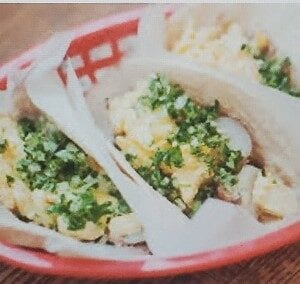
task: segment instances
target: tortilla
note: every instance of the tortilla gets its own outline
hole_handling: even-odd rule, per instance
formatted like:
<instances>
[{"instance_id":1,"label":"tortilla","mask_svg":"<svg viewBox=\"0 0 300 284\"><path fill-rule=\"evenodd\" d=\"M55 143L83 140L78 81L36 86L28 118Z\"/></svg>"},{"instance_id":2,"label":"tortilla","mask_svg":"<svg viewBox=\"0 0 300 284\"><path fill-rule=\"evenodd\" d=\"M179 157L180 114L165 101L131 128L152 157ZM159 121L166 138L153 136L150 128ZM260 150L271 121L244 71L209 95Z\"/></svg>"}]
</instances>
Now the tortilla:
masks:
<instances>
[{"instance_id":1,"label":"tortilla","mask_svg":"<svg viewBox=\"0 0 300 284\"><path fill-rule=\"evenodd\" d=\"M300 104L296 98L286 96L279 91L265 88L259 85L235 79L230 76L213 72L210 68L192 66L173 58L161 60L143 57L145 58L134 58L124 62L118 74L108 73L107 78L107 83L95 88L87 98L91 100L98 100L98 104L90 105L97 120L104 132L112 139L113 136L105 110L105 103L102 96L95 97L101 92L107 97L118 96L134 87L135 83L153 73L165 74L167 78L181 85L193 99L201 104L212 104L215 100L219 101L222 108L222 112L240 121L248 131L254 143L254 157L263 162L267 168L279 174L289 184L296 187L300 187L300 171L299 134L297 130L297 123L299 116ZM116 82L113 88L109 88L110 80Z\"/></svg>"},{"instance_id":2,"label":"tortilla","mask_svg":"<svg viewBox=\"0 0 300 284\"><path fill-rule=\"evenodd\" d=\"M113 146L114 140L113 128L108 117L107 100L121 96L127 91L133 90L137 82L143 80L152 74L157 73L162 74L172 81L181 85L191 98L200 104L213 104L216 99L220 102L221 112L239 121L247 130L251 137L254 150L250 156L260 162L266 170L279 176L299 195L300 183L299 151L300 147L299 140L300 136L297 130L297 122L299 118L300 105L296 98L286 96L279 91L245 81L238 81L229 76L215 72L208 68L188 64L173 57L166 57L162 60L145 57L140 58L132 58L124 62L118 70L107 71L106 77L104 77L100 86L96 86L87 96L88 103L99 127L110 141L109 148L115 159L140 186L145 185L145 181L136 173L120 152ZM210 201L209 198L191 220L195 220L189 228L196 236L186 237L183 245L190 246L182 250L186 252L210 247L218 247L218 243L228 244L233 242L240 241L246 236L253 236L271 229L273 230L284 223L299 220L299 213L285 220L268 225L260 225L248 211L241 219L236 219L235 225L227 223L239 214L239 206L216 200ZM215 217L209 215L208 207L219 212L220 222L228 225L220 226L213 229L217 232L213 238L203 226L215 222ZM205 244L195 244L200 232ZM239 228L241 235L233 237L234 233L233 227ZM226 238L221 241L219 236ZM202 223L201 229L197 226Z\"/></svg>"},{"instance_id":3,"label":"tortilla","mask_svg":"<svg viewBox=\"0 0 300 284\"><path fill-rule=\"evenodd\" d=\"M97 129L94 121L89 112L84 100L82 91L77 78L69 63L67 72L68 78L67 88L64 86L55 69L60 65L68 47L70 34L59 34L50 39L45 46L40 56L28 74L25 82L26 92L34 106L56 124L55 125L99 164L104 169L118 189L130 207L142 224L148 247L154 252L163 251L167 240L179 230L186 233L188 232L182 228L187 226L187 219L180 211L177 207L171 204L156 192L148 190L146 185L139 188L139 190L134 190L138 186L132 179L122 172L119 167L112 158L106 148L106 141L102 134L101 130ZM15 217L16 222L12 222L10 228L12 230L9 235L11 242L28 246L36 246L50 250L47 245L48 237L55 233L45 228L47 233L39 235L29 226L23 225L20 230L20 224ZM125 257L125 252L130 261L132 255L141 253L139 249L129 248L110 247L110 246L98 244L105 252L106 248L118 251L120 252L120 258ZM79 252L75 246L67 250L75 254L80 253L84 254L85 250ZM19 233L21 229L29 237L25 239L19 238ZM40 238L37 242L28 241L32 235L33 239ZM60 240L56 239L58 251L61 243ZM104 253L100 253L98 257L109 257ZM7 231L7 226L0 227L2 230ZM111 255L112 259L116 257L116 255ZM167 250L171 251L172 245ZM5 219L5 213L1 217ZM8 214L8 210L3 210ZM15 233L17 237L12 237ZM131 250L132 254L127 252Z\"/></svg>"},{"instance_id":4,"label":"tortilla","mask_svg":"<svg viewBox=\"0 0 300 284\"><path fill-rule=\"evenodd\" d=\"M44 113L51 121L51 114L55 117L54 121L59 121L56 125L59 129L68 134L72 141L78 141L85 148L85 140L88 136L78 130L80 125L66 123L70 117L73 121L76 114L72 108L78 107L68 101L68 97L64 96L66 90L55 69L60 65L72 38L72 34L68 33L61 33L54 36L43 46L34 64L19 76L17 74L16 78L22 78L22 80L13 80L13 77L10 78L13 82L10 89L1 95L5 96L5 104L0 113L13 115L14 110L16 119L20 117L36 116L37 114ZM21 221L1 204L0 222L1 240L14 244L29 247L46 249L47 251L70 256L79 256L93 258L120 259L144 259L147 252L146 248L122 247L102 244L84 243L70 237L67 237L57 232L35 224ZM77 97L82 94L81 88L71 66L69 64L68 75L69 82L68 90ZM61 109L63 111L63 115L58 111L56 111L56 107L60 100L61 105L66 107ZM50 93L52 96L48 96L49 101L46 101L43 96L39 96L41 93L46 95ZM88 148L87 154L93 152ZM101 151L101 147L95 151L97 152ZM28 94L31 94L31 100L29 99ZM32 83L36 89L33 91ZM25 78L26 88L24 86L24 80ZM80 106L84 107L84 103ZM38 103L34 105L31 103Z\"/></svg>"},{"instance_id":5,"label":"tortilla","mask_svg":"<svg viewBox=\"0 0 300 284\"><path fill-rule=\"evenodd\" d=\"M164 12L163 8L151 7L149 9L141 19L136 48L136 53L147 56L159 57L172 50L174 47L186 30L190 23L194 30L216 26L226 25L226 23L236 23L247 37L257 34L264 34L274 48L270 52L275 52L281 58L288 57L292 65L291 72L291 79L292 83L299 91L300 83L300 59L297 47L300 34L298 27L300 23L298 15L300 10L299 4L204 4L191 5L177 6L173 14L165 21L161 19ZM252 79L257 82L258 78L254 80L253 76L248 74L251 70L243 70L236 58L234 59L227 59L235 61L227 62L222 61L212 68L220 72L224 72L231 73L236 68L241 68L245 73L233 72L234 76L238 77ZM197 59L190 56L179 56L183 60L189 61L190 64L197 64L210 66L208 63L209 59L197 62ZM246 64L244 69L257 68L259 67ZM214 56L218 58L219 54L207 54L206 57ZM186 44L189 45L189 39L186 34ZM233 41L231 49L235 49L235 44ZM227 64L229 68L221 67ZM207 36L204 31L202 37ZM216 52L221 52L216 48ZM229 38L224 39L227 42ZM215 39L218 40L217 34ZM189 35L192 37L196 35Z\"/></svg>"}]
</instances>

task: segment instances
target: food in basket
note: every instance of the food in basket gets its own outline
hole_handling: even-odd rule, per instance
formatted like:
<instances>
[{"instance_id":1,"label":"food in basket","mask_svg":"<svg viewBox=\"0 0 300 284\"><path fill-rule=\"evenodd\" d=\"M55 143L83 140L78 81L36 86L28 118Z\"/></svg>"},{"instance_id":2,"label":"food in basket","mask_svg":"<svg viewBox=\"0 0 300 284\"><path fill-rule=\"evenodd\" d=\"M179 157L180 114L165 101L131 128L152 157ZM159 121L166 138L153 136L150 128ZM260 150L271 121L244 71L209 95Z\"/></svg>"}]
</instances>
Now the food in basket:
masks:
<instances>
[{"instance_id":1,"label":"food in basket","mask_svg":"<svg viewBox=\"0 0 300 284\"><path fill-rule=\"evenodd\" d=\"M141 226L111 180L99 165L43 115L32 106L32 112L23 117L22 111L17 115L0 115L0 157L1 163L0 186L0 201L24 221L32 221L43 226L56 230L64 235L73 237L80 240L89 241L101 240L113 243L133 243L143 241L141 234Z\"/></svg>"},{"instance_id":2,"label":"food in basket","mask_svg":"<svg viewBox=\"0 0 300 284\"><path fill-rule=\"evenodd\" d=\"M187 216L192 217L206 199L210 197L215 197L241 205L249 210L261 220L268 218L282 218L299 211L299 204L297 200L296 191L285 185L279 176L274 175L263 168L263 162L259 168L251 157L251 153L255 150L249 134L239 121L230 117L230 113L221 114L222 105L216 100L214 104L206 105L198 105L177 82L170 81L162 74L156 74L143 81L139 81L134 89L109 101L109 113L115 137L115 144L122 152L131 165L144 180L182 210ZM202 96L200 92L194 96Z\"/></svg>"},{"instance_id":3,"label":"food in basket","mask_svg":"<svg viewBox=\"0 0 300 284\"><path fill-rule=\"evenodd\" d=\"M89 139L91 146L92 142L87 136L92 127L86 123L80 124L78 118L83 115L80 121L88 121L88 115L84 115L84 102L81 87L70 62L67 65L67 82L65 86L55 69L60 65L72 38L70 33L60 33L52 37L42 48L42 53L32 67L18 73L18 78L26 78L18 81L14 77L10 78L12 88L0 95L6 96L0 114L0 159L1 163L0 180L0 223L1 239L14 244L45 249L64 254L114 258L117 254L120 259L124 253L130 255L145 253L131 246L144 241L142 226L108 174L104 164L98 163L106 155L101 155L102 148L94 150L86 146L85 139ZM80 110L76 108L70 96L80 101ZM96 247L91 252L90 247L94 242ZM121 245L130 245L123 249Z\"/></svg>"},{"instance_id":4,"label":"food in basket","mask_svg":"<svg viewBox=\"0 0 300 284\"><path fill-rule=\"evenodd\" d=\"M200 64L204 64L214 68L226 71L239 76L243 76L247 78L261 83L267 86L272 87L296 97L300 97L300 90L296 88L291 78L292 67L292 63L288 57L280 57L276 52L275 48L266 34L258 32L253 37L247 37L238 23L219 23L213 26L196 28L190 20L186 25L183 33L173 46L170 46L170 51L180 55L185 56L194 60Z\"/></svg>"},{"instance_id":5,"label":"food in basket","mask_svg":"<svg viewBox=\"0 0 300 284\"><path fill-rule=\"evenodd\" d=\"M136 254L120 248L142 243L156 256L169 256L186 254L229 245L251 239L298 219L299 215L299 192L300 180L299 133L295 124L298 118L299 105L295 98L284 96L279 92L245 83L240 85L238 80L228 80L216 73L177 61L157 59L148 61L142 58L125 60L109 80L101 80L99 90L86 94L86 98L100 127L96 127L88 109L74 71L68 60L66 87L54 70L61 64L69 45L58 36L41 54L41 62L37 61L26 79L26 88L32 103L20 103L17 114L0 114L0 139L1 178L0 202L17 216L19 221L7 210L0 206L0 234L12 243L33 247L43 248L51 252L96 258L130 258ZM258 223L255 218L263 222L272 220L274 225Z\"/></svg>"},{"instance_id":6,"label":"food in basket","mask_svg":"<svg viewBox=\"0 0 300 284\"><path fill-rule=\"evenodd\" d=\"M271 87L296 97L300 97L299 58L297 54L296 46L289 45L290 40L288 37L298 38L299 34L295 27L299 25L297 17L298 6L291 7L278 5L271 8L267 5L225 5L202 4L198 5L187 5L183 7L178 7L173 14L166 21L166 33L162 33L158 27L164 24L160 21L153 21L147 26L148 18L153 17L158 13L155 9L145 20L144 25L139 31L143 39L150 30L157 38L153 40L149 39L149 44L155 49L154 45L163 43L166 50L201 65L210 67L223 72ZM287 23L286 28L282 24L285 18ZM158 39L164 36L164 42Z\"/></svg>"}]
</instances>

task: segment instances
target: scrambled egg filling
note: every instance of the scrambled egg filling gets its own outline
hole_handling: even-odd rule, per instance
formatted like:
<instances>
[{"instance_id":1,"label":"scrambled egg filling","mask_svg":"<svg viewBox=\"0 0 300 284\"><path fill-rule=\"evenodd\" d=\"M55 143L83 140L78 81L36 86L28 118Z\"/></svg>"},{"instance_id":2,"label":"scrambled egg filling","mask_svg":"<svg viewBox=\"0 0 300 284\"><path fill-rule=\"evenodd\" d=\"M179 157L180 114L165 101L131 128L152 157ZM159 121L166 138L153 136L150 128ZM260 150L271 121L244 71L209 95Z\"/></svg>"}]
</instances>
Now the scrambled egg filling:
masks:
<instances>
[{"instance_id":1,"label":"scrambled egg filling","mask_svg":"<svg viewBox=\"0 0 300 284\"><path fill-rule=\"evenodd\" d=\"M178 86L170 83L162 77L158 76L149 81L138 82L136 89L119 98L112 100L109 105L111 121L114 129L116 145L121 149L127 159L140 175L151 185L170 200L176 204L188 215L192 215L206 197L214 195L215 183L222 183L227 185L235 183L235 179L242 157L240 152L229 149L227 140L216 131L213 121L217 116L218 105L210 106L201 108L183 94L183 90Z\"/></svg>"},{"instance_id":2,"label":"scrambled egg filling","mask_svg":"<svg viewBox=\"0 0 300 284\"><path fill-rule=\"evenodd\" d=\"M109 178L99 166L79 148L63 134L51 123L41 116L35 120L22 119L17 122L8 116L0 116L0 203L20 216L43 226L56 230L65 235L82 240L91 241L102 238L115 243L123 243L132 235L139 236L138 241L142 241L142 229L140 224ZM110 223L114 224L118 221L119 227Z\"/></svg>"},{"instance_id":3,"label":"scrambled egg filling","mask_svg":"<svg viewBox=\"0 0 300 284\"><path fill-rule=\"evenodd\" d=\"M269 38L264 34L258 31L255 35L249 36L243 31L241 26L234 22L220 23L213 26L204 26L197 28L191 19L186 24L183 32L180 37L170 48L172 52L192 59L199 63L228 72L235 75L242 76L253 81L278 89L296 97L300 97L300 90L295 88L291 80L291 63L288 57L284 58L279 58L275 53L275 49L271 44Z\"/></svg>"},{"instance_id":4,"label":"scrambled egg filling","mask_svg":"<svg viewBox=\"0 0 300 284\"><path fill-rule=\"evenodd\" d=\"M116 146L121 150L134 169L143 177L145 181L179 207L187 216L192 216L207 197L217 197L227 201L238 203L249 210L255 215L262 215L267 212L277 218L281 218L298 211L295 191L284 186L273 186L269 190L269 179L262 177L263 182L260 181L259 174L262 170L246 164L248 158L242 156L241 151L231 149L229 140L217 131L216 122L218 115L218 101L212 106L198 106L189 98L185 94L181 87L168 81L160 75L156 75L149 80L138 82L136 89L127 93L123 96L110 100L109 107L110 119L114 130ZM287 205L283 205L279 198L283 198Z\"/></svg>"}]
</instances>

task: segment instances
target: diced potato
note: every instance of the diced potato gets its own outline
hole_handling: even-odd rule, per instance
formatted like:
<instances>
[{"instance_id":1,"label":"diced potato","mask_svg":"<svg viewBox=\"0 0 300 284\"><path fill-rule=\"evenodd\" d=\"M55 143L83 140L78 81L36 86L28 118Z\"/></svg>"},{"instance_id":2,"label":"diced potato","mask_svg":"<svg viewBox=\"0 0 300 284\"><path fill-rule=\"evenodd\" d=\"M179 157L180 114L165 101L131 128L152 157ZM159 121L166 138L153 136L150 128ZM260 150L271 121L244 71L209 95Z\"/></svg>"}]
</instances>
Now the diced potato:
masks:
<instances>
[{"instance_id":1,"label":"diced potato","mask_svg":"<svg viewBox=\"0 0 300 284\"><path fill-rule=\"evenodd\" d=\"M21 215L26 217L30 219L33 219L35 215L35 211L33 206L32 205L31 192L30 190L22 181L16 180L13 187L12 188L12 192L16 205L17 208Z\"/></svg>"},{"instance_id":2,"label":"diced potato","mask_svg":"<svg viewBox=\"0 0 300 284\"><path fill-rule=\"evenodd\" d=\"M1 203L7 208L11 210L15 208L15 203L12 192L11 188L8 186L7 185L5 181L5 184L2 180L2 177L0 177L0 203Z\"/></svg>"},{"instance_id":3,"label":"diced potato","mask_svg":"<svg viewBox=\"0 0 300 284\"><path fill-rule=\"evenodd\" d=\"M184 162L183 166L180 168L172 167L172 172L173 172L172 176L175 180L175 182L179 189L182 199L186 204L190 204L193 200L202 184L206 183L211 177L208 169L206 164L190 153L190 145L182 145L181 148L182 153Z\"/></svg>"},{"instance_id":4,"label":"diced potato","mask_svg":"<svg viewBox=\"0 0 300 284\"><path fill-rule=\"evenodd\" d=\"M255 211L253 207L252 198L252 193L255 181L260 171L260 169L250 165L245 165L242 169L238 175L238 182L234 187L237 191L241 199L241 206L248 210L254 214L255 214Z\"/></svg>"},{"instance_id":5,"label":"diced potato","mask_svg":"<svg viewBox=\"0 0 300 284\"><path fill-rule=\"evenodd\" d=\"M109 229L109 238L112 242L117 243L124 243L122 242L131 243L136 243L141 242L144 240L142 234L142 227L135 215L135 214L131 213L129 214L112 218L110 222L108 227Z\"/></svg>"},{"instance_id":6,"label":"diced potato","mask_svg":"<svg viewBox=\"0 0 300 284\"><path fill-rule=\"evenodd\" d=\"M154 111L150 111L137 101L140 97L149 93L148 85L147 81L138 83L138 85L135 91L126 93L124 96L115 98L110 102L110 119L114 128L114 132L117 136L121 135L129 139L131 143L134 142L146 150L150 150L153 144L160 143L161 140L165 140L166 136L176 127L175 123L169 117L167 112L163 107Z\"/></svg>"},{"instance_id":7,"label":"diced potato","mask_svg":"<svg viewBox=\"0 0 300 284\"><path fill-rule=\"evenodd\" d=\"M8 143L8 147L6 151L2 154L0 154L5 161L11 165L15 162L16 159L19 159L23 157L23 142L19 136L18 134L17 125L15 121L11 118L8 116L0 116L0 137L5 137Z\"/></svg>"},{"instance_id":8,"label":"diced potato","mask_svg":"<svg viewBox=\"0 0 300 284\"><path fill-rule=\"evenodd\" d=\"M1 154L0 156L0 202L6 207L10 209L14 209L15 208L15 204L13 196L11 187L8 185L7 180L7 175L11 175L11 166L4 160L6 159L1 158Z\"/></svg>"},{"instance_id":9,"label":"diced potato","mask_svg":"<svg viewBox=\"0 0 300 284\"><path fill-rule=\"evenodd\" d=\"M238 180L238 183L232 187L228 189L222 188L218 188L218 197L223 200L231 202L240 204L244 208L250 211L254 215L256 215L252 200L252 193L255 181L260 171L259 169L253 166L249 165L245 165L242 169L237 176Z\"/></svg>"},{"instance_id":10,"label":"diced potato","mask_svg":"<svg viewBox=\"0 0 300 284\"><path fill-rule=\"evenodd\" d=\"M131 154L137 157L133 162L134 162L134 167L136 168L142 165L150 165L151 163L150 157L153 156L154 152L153 150L147 150L140 146L136 141L132 141L130 138L122 136L117 136L115 140L119 148L125 153Z\"/></svg>"},{"instance_id":11,"label":"diced potato","mask_svg":"<svg viewBox=\"0 0 300 284\"><path fill-rule=\"evenodd\" d=\"M270 175L265 177L259 174L256 180L254 185L253 196L253 202L257 210L258 215L262 218L266 215L270 215L278 218L282 218L289 215L299 212L300 208L300 204L295 190L288 187Z\"/></svg>"},{"instance_id":12,"label":"diced potato","mask_svg":"<svg viewBox=\"0 0 300 284\"><path fill-rule=\"evenodd\" d=\"M136 95L134 92L130 92L128 93L127 94L129 98L130 99L125 99L125 95L124 97L118 97L109 101L109 111L110 119L114 128L115 133L117 134L121 134L124 130L124 125L127 114L127 111L131 109L131 105L137 101ZM121 107L123 110L121 113L119 110Z\"/></svg>"},{"instance_id":13,"label":"diced potato","mask_svg":"<svg viewBox=\"0 0 300 284\"><path fill-rule=\"evenodd\" d=\"M55 201L55 195L49 192L48 192L41 190L37 189L32 191L31 196L31 202L32 210L33 210L35 214L33 220L37 223L42 225L46 227L51 227L54 223L55 219L53 215L48 214L47 211L48 207Z\"/></svg>"},{"instance_id":14,"label":"diced potato","mask_svg":"<svg viewBox=\"0 0 300 284\"><path fill-rule=\"evenodd\" d=\"M165 108L155 110L149 118L150 120L150 130L153 137L154 143L156 143L160 141L161 140L165 140L169 133L173 131L174 130L176 126L175 124L169 116Z\"/></svg>"},{"instance_id":15,"label":"diced potato","mask_svg":"<svg viewBox=\"0 0 300 284\"><path fill-rule=\"evenodd\" d=\"M64 235L79 239L80 240L92 241L104 235L104 230L98 225L90 221L87 222L84 229L78 230L72 231L74 230L69 230L67 229L67 225L62 215L57 218L57 223L58 231L62 233Z\"/></svg>"}]
</instances>

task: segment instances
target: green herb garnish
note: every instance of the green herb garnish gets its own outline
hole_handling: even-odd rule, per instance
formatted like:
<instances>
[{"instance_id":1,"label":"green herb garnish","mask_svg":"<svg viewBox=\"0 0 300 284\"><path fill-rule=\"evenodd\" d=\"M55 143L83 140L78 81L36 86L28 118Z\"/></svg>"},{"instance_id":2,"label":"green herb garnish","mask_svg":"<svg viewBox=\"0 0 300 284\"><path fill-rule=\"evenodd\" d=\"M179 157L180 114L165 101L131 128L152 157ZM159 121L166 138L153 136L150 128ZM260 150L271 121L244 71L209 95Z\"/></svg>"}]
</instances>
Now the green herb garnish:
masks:
<instances>
[{"instance_id":1,"label":"green herb garnish","mask_svg":"<svg viewBox=\"0 0 300 284\"><path fill-rule=\"evenodd\" d=\"M172 147L166 150L157 150L153 158L153 162L154 166L159 167L162 162L169 166L182 167L183 165L183 159L181 151L179 146L175 146L177 147Z\"/></svg>"},{"instance_id":2,"label":"green herb garnish","mask_svg":"<svg viewBox=\"0 0 300 284\"><path fill-rule=\"evenodd\" d=\"M170 196L171 192L176 189L175 188L172 179L163 173L159 168L152 165L152 166L148 167L144 166L137 168L137 172L141 175L146 182L150 184L153 188L157 190L163 195L167 197Z\"/></svg>"},{"instance_id":3,"label":"green herb garnish","mask_svg":"<svg viewBox=\"0 0 300 284\"><path fill-rule=\"evenodd\" d=\"M136 155L128 153L126 153L125 156L126 160L131 163L136 159Z\"/></svg>"},{"instance_id":4,"label":"green herb garnish","mask_svg":"<svg viewBox=\"0 0 300 284\"><path fill-rule=\"evenodd\" d=\"M61 195L60 202L53 205L48 208L48 213L62 215L67 224L68 230L78 230L83 229L88 221L95 223L97 223L100 217L114 212L110 209L111 203L109 202L98 204L90 192L86 192L77 195L73 195L72 201L67 199L64 194Z\"/></svg>"},{"instance_id":5,"label":"green herb garnish","mask_svg":"<svg viewBox=\"0 0 300 284\"><path fill-rule=\"evenodd\" d=\"M2 138L0 138L0 154L2 154L6 151L8 144L7 140Z\"/></svg>"},{"instance_id":6,"label":"green herb garnish","mask_svg":"<svg viewBox=\"0 0 300 284\"><path fill-rule=\"evenodd\" d=\"M288 57L283 58L275 57L276 56L271 57L259 50L253 47L248 44L242 44L241 49L247 52L252 55L254 59L261 60L262 62L259 67L258 71L260 75L260 79L261 83L267 86L277 89L295 97L300 97L300 90L294 88L292 84L290 74L292 65Z\"/></svg>"},{"instance_id":7,"label":"green herb garnish","mask_svg":"<svg viewBox=\"0 0 300 284\"><path fill-rule=\"evenodd\" d=\"M118 215L130 212L130 209L110 179L106 174L98 173L89 166L87 155L65 135L61 132L50 122L43 117L37 120L23 119L18 122L19 132L24 144L25 157L18 161L16 169L19 176L31 190L42 190L54 192L59 194L60 200L49 207L47 211L50 214L62 215L68 225L68 230L76 230L83 229L87 221L97 222L100 217L107 214ZM114 196L118 199L118 203L113 207L107 202L99 204L94 194L95 190L103 190L109 190L110 195ZM8 182L13 182L9 177Z\"/></svg>"},{"instance_id":8,"label":"green herb garnish","mask_svg":"<svg viewBox=\"0 0 300 284\"><path fill-rule=\"evenodd\" d=\"M290 72L291 64L290 59L288 57L281 59L277 58L271 59L265 59L258 70L261 76L261 82L266 85L284 92L296 97L300 97L300 90L295 90L292 86L290 76Z\"/></svg>"},{"instance_id":9,"label":"green herb garnish","mask_svg":"<svg viewBox=\"0 0 300 284\"><path fill-rule=\"evenodd\" d=\"M236 175L239 171L239 167L242 156L240 151L231 150L228 145L229 141L217 131L214 121L218 116L219 110L219 102L215 101L214 105L204 106L200 106L184 94L184 90L177 84L170 83L165 77L158 74L150 81L149 86L150 94L140 98L140 103L145 107L154 110L161 108L165 108L169 116L176 124L176 130L166 138L169 144L166 148L157 150L152 158L152 162L150 166L141 166L136 169L139 174L155 189L179 206L190 217L206 198L213 195L217 184L222 184L227 187L233 186L237 181ZM191 153L206 163L212 175L212 185L199 189L199 193L191 205L184 204L180 196L179 190L170 176L166 174L162 170L164 166L181 168L184 164L184 160L180 146L186 144L190 145ZM132 157L127 155L126 158L134 166Z\"/></svg>"},{"instance_id":10,"label":"green herb garnish","mask_svg":"<svg viewBox=\"0 0 300 284\"><path fill-rule=\"evenodd\" d=\"M10 176L11 175L6 175L6 180L9 187L11 187L15 180L14 177Z\"/></svg>"}]
</instances>

